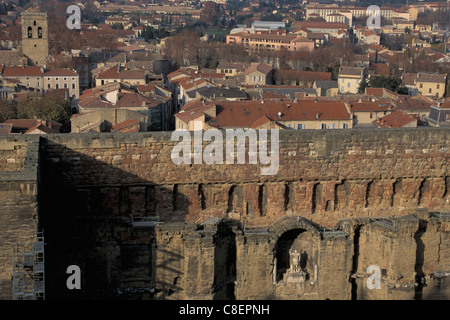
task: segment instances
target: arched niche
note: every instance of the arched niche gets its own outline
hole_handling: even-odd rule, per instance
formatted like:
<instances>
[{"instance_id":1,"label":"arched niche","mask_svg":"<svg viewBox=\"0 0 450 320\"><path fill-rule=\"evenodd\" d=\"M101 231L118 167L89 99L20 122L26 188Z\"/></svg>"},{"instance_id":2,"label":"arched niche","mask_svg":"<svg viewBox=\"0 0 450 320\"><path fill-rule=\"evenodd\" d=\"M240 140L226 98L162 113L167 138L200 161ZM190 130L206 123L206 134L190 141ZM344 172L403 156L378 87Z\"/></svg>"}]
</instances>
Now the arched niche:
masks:
<instances>
[{"instance_id":1,"label":"arched niche","mask_svg":"<svg viewBox=\"0 0 450 320\"><path fill-rule=\"evenodd\" d=\"M304 218L297 216L292 216L283 218L275 223L268 229L272 237L271 242L273 246L273 279L274 283L301 283L307 281L315 282L317 279L317 270L321 237L320 226Z\"/></svg>"}]
</instances>

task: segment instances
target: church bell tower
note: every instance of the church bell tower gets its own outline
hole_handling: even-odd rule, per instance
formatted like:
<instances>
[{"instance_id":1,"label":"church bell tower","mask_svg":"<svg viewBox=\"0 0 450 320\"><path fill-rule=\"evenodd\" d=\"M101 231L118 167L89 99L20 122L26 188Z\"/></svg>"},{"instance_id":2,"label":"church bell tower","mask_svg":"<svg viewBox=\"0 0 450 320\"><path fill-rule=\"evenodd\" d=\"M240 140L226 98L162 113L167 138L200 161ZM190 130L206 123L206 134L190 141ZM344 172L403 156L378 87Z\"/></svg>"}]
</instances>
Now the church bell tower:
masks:
<instances>
[{"instance_id":1,"label":"church bell tower","mask_svg":"<svg viewBox=\"0 0 450 320\"><path fill-rule=\"evenodd\" d=\"M40 12L36 7L31 7L23 12L21 17L22 23L22 52L28 59L28 64L35 66L43 66L47 64L49 54L48 35L48 26L47 13Z\"/></svg>"}]
</instances>

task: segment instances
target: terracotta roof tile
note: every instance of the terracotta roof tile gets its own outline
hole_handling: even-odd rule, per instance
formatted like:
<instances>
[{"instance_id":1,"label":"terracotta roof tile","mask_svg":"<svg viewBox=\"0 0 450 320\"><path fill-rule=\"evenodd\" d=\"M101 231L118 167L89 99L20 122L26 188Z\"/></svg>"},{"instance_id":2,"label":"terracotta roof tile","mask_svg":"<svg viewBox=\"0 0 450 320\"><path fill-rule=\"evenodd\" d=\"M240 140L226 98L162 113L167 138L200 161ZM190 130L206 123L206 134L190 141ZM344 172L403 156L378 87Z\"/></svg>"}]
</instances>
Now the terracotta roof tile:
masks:
<instances>
[{"instance_id":1,"label":"terracotta roof tile","mask_svg":"<svg viewBox=\"0 0 450 320\"><path fill-rule=\"evenodd\" d=\"M392 110L394 106L389 102L379 102L381 101L375 102L370 102L366 101L364 102L357 102L351 103L350 108L351 112L362 112L367 111L365 112L378 111L387 111Z\"/></svg>"},{"instance_id":2,"label":"terracotta roof tile","mask_svg":"<svg viewBox=\"0 0 450 320\"><path fill-rule=\"evenodd\" d=\"M240 127L247 128L252 126L261 117L266 116L275 121L299 121L332 120L346 120L350 119L350 114L343 102L333 102L317 103L313 101L304 101L299 102L277 101L247 101L225 102L217 102L217 115L215 119L209 122L210 124L219 127ZM279 112L282 115L279 117Z\"/></svg>"},{"instance_id":3,"label":"terracotta roof tile","mask_svg":"<svg viewBox=\"0 0 450 320\"><path fill-rule=\"evenodd\" d=\"M268 74L269 72L273 70L273 67L270 65L262 63L252 63L249 68L245 71L246 74L250 74L254 72L258 71L264 74Z\"/></svg>"},{"instance_id":4,"label":"terracotta roof tile","mask_svg":"<svg viewBox=\"0 0 450 320\"><path fill-rule=\"evenodd\" d=\"M2 75L4 77L20 77L31 76L35 77L38 76L42 76L42 71L41 67L35 66L27 66L23 67L19 66L5 66L3 70Z\"/></svg>"},{"instance_id":5,"label":"terracotta roof tile","mask_svg":"<svg viewBox=\"0 0 450 320\"><path fill-rule=\"evenodd\" d=\"M139 123L140 125L139 120L135 119L129 119L131 120L127 120L120 123L112 126L111 131L112 132L138 132L140 128Z\"/></svg>"},{"instance_id":6,"label":"terracotta roof tile","mask_svg":"<svg viewBox=\"0 0 450 320\"><path fill-rule=\"evenodd\" d=\"M46 69L43 75L46 76L70 76L74 77L75 76L79 76L78 73L75 72L67 68L52 68L50 69Z\"/></svg>"},{"instance_id":7,"label":"terracotta roof tile","mask_svg":"<svg viewBox=\"0 0 450 320\"><path fill-rule=\"evenodd\" d=\"M417 122L417 118L414 117L408 114L406 114L402 111L395 111L390 114L383 117L372 122L376 125L381 128L397 128L402 127L412 122Z\"/></svg>"},{"instance_id":8,"label":"terracotta roof tile","mask_svg":"<svg viewBox=\"0 0 450 320\"><path fill-rule=\"evenodd\" d=\"M205 102L205 101L201 99L197 99L184 105L182 109L174 116L176 117L186 123L187 123L200 117L204 114L204 112L212 108L215 108L215 104L211 102Z\"/></svg>"}]
</instances>

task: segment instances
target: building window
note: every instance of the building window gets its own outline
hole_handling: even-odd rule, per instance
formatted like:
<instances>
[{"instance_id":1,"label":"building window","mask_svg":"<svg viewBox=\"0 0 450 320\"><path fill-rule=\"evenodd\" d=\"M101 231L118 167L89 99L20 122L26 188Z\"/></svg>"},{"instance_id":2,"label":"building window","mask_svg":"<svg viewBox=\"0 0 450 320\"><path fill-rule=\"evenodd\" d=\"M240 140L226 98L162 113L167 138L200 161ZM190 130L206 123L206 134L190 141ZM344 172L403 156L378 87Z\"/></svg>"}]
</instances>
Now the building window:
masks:
<instances>
[{"instance_id":1,"label":"building window","mask_svg":"<svg viewBox=\"0 0 450 320\"><path fill-rule=\"evenodd\" d=\"M38 27L38 38L42 38L42 28L40 27Z\"/></svg>"},{"instance_id":2,"label":"building window","mask_svg":"<svg viewBox=\"0 0 450 320\"><path fill-rule=\"evenodd\" d=\"M440 89L440 84L437 84L437 89Z\"/></svg>"},{"instance_id":3,"label":"building window","mask_svg":"<svg viewBox=\"0 0 450 320\"><path fill-rule=\"evenodd\" d=\"M287 128L290 129L292 128L292 125L291 124L287 124Z\"/></svg>"},{"instance_id":4,"label":"building window","mask_svg":"<svg viewBox=\"0 0 450 320\"><path fill-rule=\"evenodd\" d=\"M432 89L430 87L429 89L429 93L432 93Z\"/></svg>"},{"instance_id":5,"label":"building window","mask_svg":"<svg viewBox=\"0 0 450 320\"><path fill-rule=\"evenodd\" d=\"M348 124L347 123L343 123L342 127L343 129L347 129L348 128Z\"/></svg>"},{"instance_id":6,"label":"building window","mask_svg":"<svg viewBox=\"0 0 450 320\"><path fill-rule=\"evenodd\" d=\"M75 89L75 85L76 84L72 83L72 89Z\"/></svg>"},{"instance_id":7,"label":"building window","mask_svg":"<svg viewBox=\"0 0 450 320\"><path fill-rule=\"evenodd\" d=\"M300 130L305 128L305 125L303 124L297 124L297 130Z\"/></svg>"},{"instance_id":8,"label":"building window","mask_svg":"<svg viewBox=\"0 0 450 320\"><path fill-rule=\"evenodd\" d=\"M32 27L28 27L28 38L32 38Z\"/></svg>"},{"instance_id":9,"label":"building window","mask_svg":"<svg viewBox=\"0 0 450 320\"><path fill-rule=\"evenodd\" d=\"M326 124L321 124L321 129L326 129L326 127L327 129Z\"/></svg>"},{"instance_id":10,"label":"building window","mask_svg":"<svg viewBox=\"0 0 450 320\"><path fill-rule=\"evenodd\" d=\"M333 122L330 126L331 129L335 129L335 125Z\"/></svg>"},{"instance_id":11,"label":"building window","mask_svg":"<svg viewBox=\"0 0 450 320\"><path fill-rule=\"evenodd\" d=\"M67 87L67 83L64 83L64 87L66 90Z\"/></svg>"}]
</instances>

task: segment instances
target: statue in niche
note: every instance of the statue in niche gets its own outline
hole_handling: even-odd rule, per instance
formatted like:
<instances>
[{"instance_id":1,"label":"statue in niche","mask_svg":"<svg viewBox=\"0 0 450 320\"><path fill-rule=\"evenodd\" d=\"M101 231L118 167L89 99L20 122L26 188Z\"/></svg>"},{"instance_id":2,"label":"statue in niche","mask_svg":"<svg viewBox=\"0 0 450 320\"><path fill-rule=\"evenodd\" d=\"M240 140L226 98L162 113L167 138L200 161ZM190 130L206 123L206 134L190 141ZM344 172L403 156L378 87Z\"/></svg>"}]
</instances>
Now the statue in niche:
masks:
<instances>
[{"instance_id":1,"label":"statue in niche","mask_svg":"<svg viewBox=\"0 0 450 320\"><path fill-rule=\"evenodd\" d=\"M296 250L289 249L290 259L290 273L296 273L300 271L300 253Z\"/></svg>"},{"instance_id":2,"label":"statue in niche","mask_svg":"<svg viewBox=\"0 0 450 320\"><path fill-rule=\"evenodd\" d=\"M302 270L302 259L304 256L304 254L299 252L296 250L291 248L289 251L290 267L288 271L285 275L285 281L293 283L301 283L305 281L306 279L307 273Z\"/></svg>"}]
</instances>

